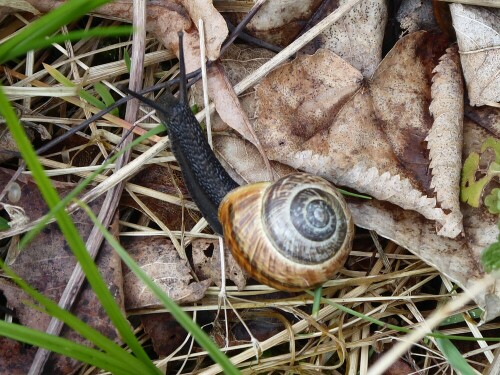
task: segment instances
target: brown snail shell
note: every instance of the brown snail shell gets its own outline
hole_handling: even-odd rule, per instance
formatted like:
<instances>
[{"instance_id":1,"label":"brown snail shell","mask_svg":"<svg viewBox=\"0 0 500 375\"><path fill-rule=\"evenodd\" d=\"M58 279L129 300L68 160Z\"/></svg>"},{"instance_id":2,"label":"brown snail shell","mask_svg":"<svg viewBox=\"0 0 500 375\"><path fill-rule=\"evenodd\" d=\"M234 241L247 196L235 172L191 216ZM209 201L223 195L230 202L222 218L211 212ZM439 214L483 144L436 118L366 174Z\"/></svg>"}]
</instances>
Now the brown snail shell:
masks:
<instances>
[{"instance_id":1,"label":"brown snail shell","mask_svg":"<svg viewBox=\"0 0 500 375\"><path fill-rule=\"evenodd\" d=\"M354 227L351 216L344 199L332 184L320 177L303 173L296 173L284 177L274 183L266 182L242 186L230 192L223 200L219 208L219 218L222 224L225 239L235 258L243 269L260 282L280 290L295 291L317 287L330 279L343 265L351 249L354 232Z\"/></svg>"}]
</instances>

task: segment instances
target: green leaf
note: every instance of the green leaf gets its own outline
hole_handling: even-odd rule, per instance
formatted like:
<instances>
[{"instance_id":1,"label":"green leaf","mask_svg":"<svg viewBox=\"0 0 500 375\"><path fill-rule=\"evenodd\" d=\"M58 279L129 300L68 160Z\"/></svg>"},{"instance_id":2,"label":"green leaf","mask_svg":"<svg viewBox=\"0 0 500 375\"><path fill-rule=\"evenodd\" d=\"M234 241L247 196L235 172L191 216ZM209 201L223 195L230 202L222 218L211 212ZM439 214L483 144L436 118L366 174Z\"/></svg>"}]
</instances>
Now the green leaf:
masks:
<instances>
[{"instance_id":1,"label":"green leaf","mask_svg":"<svg viewBox=\"0 0 500 375\"><path fill-rule=\"evenodd\" d=\"M97 27L87 30L80 30L68 32L67 34L61 34L41 39L38 39L22 44L23 50L14 49L5 55L5 61L11 60L20 55L20 52L25 51L24 53L33 50L45 48L55 44L61 43L65 41L76 41L93 37L113 37L126 35L130 35L132 31L131 26L117 26L113 27L101 28Z\"/></svg>"},{"instance_id":2,"label":"green leaf","mask_svg":"<svg viewBox=\"0 0 500 375\"><path fill-rule=\"evenodd\" d=\"M6 337L22 342L44 348L53 352L62 354L66 356L74 358L82 362L91 364L97 367L111 372L117 374L137 374L133 368L127 367L127 362L123 361L121 357L111 356L98 350L90 348L84 345L78 344L66 339L48 334L16 324L6 322L0 319L0 335Z\"/></svg>"},{"instance_id":3,"label":"green leaf","mask_svg":"<svg viewBox=\"0 0 500 375\"><path fill-rule=\"evenodd\" d=\"M485 186L492 179L488 175L476 181L476 173L479 167L480 155L474 152L469 155L465 161L462 169L461 188L460 197L462 202L466 202L473 207L479 207L481 195Z\"/></svg>"},{"instance_id":4,"label":"green leaf","mask_svg":"<svg viewBox=\"0 0 500 375\"><path fill-rule=\"evenodd\" d=\"M455 370L462 375L475 375L476 373L473 369L468 363L451 341L445 338L436 338L436 343L438 347L444 356Z\"/></svg>"},{"instance_id":5,"label":"green leaf","mask_svg":"<svg viewBox=\"0 0 500 375\"><path fill-rule=\"evenodd\" d=\"M462 202L466 202L473 207L479 207L481 198L484 192L486 185L496 176L500 176L500 142L492 137L488 137L481 146L481 153L485 153L487 149L493 150L495 154L495 161L490 163L489 167L484 175L478 178L476 176L479 171L480 160L481 156L477 153L473 152L468 156L464 163L462 170L461 187L460 198ZM488 202L492 202L490 201L495 198L489 198Z\"/></svg>"},{"instance_id":6,"label":"green leaf","mask_svg":"<svg viewBox=\"0 0 500 375\"><path fill-rule=\"evenodd\" d=\"M115 101L108 88L103 84L99 82L98 82L94 84L94 87L96 91L101 97L104 103L105 103L105 107L108 107L115 103ZM118 116L119 114L118 108L116 108L111 111L112 115Z\"/></svg>"},{"instance_id":7,"label":"green leaf","mask_svg":"<svg viewBox=\"0 0 500 375\"><path fill-rule=\"evenodd\" d=\"M494 188L489 195L485 197L484 202L490 213L495 214L500 214L500 188Z\"/></svg>"},{"instance_id":8,"label":"green leaf","mask_svg":"<svg viewBox=\"0 0 500 375\"><path fill-rule=\"evenodd\" d=\"M495 242L485 249L483 251L481 255L481 261L486 272L498 271L500 268L500 242Z\"/></svg>"},{"instance_id":9,"label":"green leaf","mask_svg":"<svg viewBox=\"0 0 500 375\"><path fill-rule=\"evenodd\" d=\"M5 218L1 217L0 218L0 230L5 230L10 229L10 227L8 223L10 223Z\"/></svg>"},{"instance_id":10,"label":"green leaf","mask_svg":"<svg viewBox=\"0 0 500 375\"><path fill-rule=\"evenodd\" d=\"M494 151L495 155L495 162L500 164L500 140L496 140L496 139L492 137L488 137L482 145L481 149L481 153L486 151L486 149L490 148Z\"/></svg>"}]
</instances>

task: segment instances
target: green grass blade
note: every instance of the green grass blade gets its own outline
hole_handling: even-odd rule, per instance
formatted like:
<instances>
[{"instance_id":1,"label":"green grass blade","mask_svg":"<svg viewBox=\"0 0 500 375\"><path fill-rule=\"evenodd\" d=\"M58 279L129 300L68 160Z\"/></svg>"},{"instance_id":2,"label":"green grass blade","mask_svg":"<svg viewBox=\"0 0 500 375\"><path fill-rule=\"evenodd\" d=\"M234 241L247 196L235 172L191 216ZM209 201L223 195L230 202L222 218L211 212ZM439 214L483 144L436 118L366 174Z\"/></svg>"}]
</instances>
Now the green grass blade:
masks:
<instances>
[{"instance_id":1,"label":"green grass blade","mask_svg":"<svg viewBox=\"0 0 500 375\"><path fill-rule=\"evenodd\" d=\"M53 44L58 44L67 41L76 41L93 37L114 37L130 35L133 30L131 26L117 26L113 27L98 27L88 30L80 30L68 32L67 34L59 34L46 38L34 40L28 43L23 44L23 49L28 51L45 48L50 46ZM20 55L18 50L16 49L7 52L4 56L5 61L11 60Z\"/></svg>"},{"instance_id":2,"label":"green grass blade","mask_svg":"<svg viewBox=\"0 0 500 375\"><path fill-rule=\"evenodd\" d=\"M161 288L157 286L154 282L134 261L119 243L99 221L90 208L86 205L82 203L82 208L84 209L96 226L97 226L108 242L116 251L127 266L155 295L164 305L184 329L192 334L193 338L207 351L211 358L219 364L223 368L224 374L239 374L240 372L220 350L203 330L174 302L167 296Z\"/></svg>"},{"instance_id":3,"label":"green grass blade","mask_svg":"<svg viewBox=\"0 0 500 375\"><path fill-rule=\"evenodd\" d=\"M445 338L436 338L436 343L438 347L444 356L455 370L462 375L476 375L476 373L458 350L451 341Z\"/></svg>"},{"instance_id":4,"label":"green grass blade","mask_svg":"<svg viewBox=\"0 0 500 375\"><path fill-rule=\"evenodd\" d=\"M114 342L80 320L74 315L58 306L57 304L37 291L20 278L6 265L0 259L0 267L4 270L5 274L18 284L21 288L44 308L43 312L54 317L63 322L68 326L95 345L108 354L116 358L120 358L126 367L139 373L143 373L148 369L139 360Z\"/></svg>"},{"instance_id":5,"label":"green grass blade","mask_svg":"<svg viewBox=\"0 0 500 375\"><path fill-rule=\"evenodd\" d=\"M138 374L132 368L128 368L122 358L111 356L107 354L80 344L77 344L69 340L59 337L47 334L34 329L28 328L18 324L10 323L0 320L0 335L9 338L32 345L44 348L53 352L61 354L95 366L102 369L109 371L115 374L129 374L133 375Z\"/></svg>"},{"instance_id":6,"label":"green grass blade","mask_svg":"<svg viewBox=\"0 0 500 375\"><path fill-rule=\"evenodd\" d=\"M103 101L105 105L105 107L109 107L115 103L115 101L113 97L109 91L108 87L103 84L99 82L98 82L94 84L94 88L98 94L99 94ZM116 116L119 116L119 112L117 107L111 111L111 115L112 114Z\"/></svg>"},{"instance_id":7,"label":"green grass blade","mask_svg":"<svg viewBox=\"0 0 500 375\"><path fill-rule=\"evenodd\" d=\"M99 273L97 268L87 251L85 245L69 215L63 210L58 210L54 215L60 229L73 253L79 262L92 288L98 297L103 307L124 340L138 358L144 362L149 362L152 371L159 371L150 361L148 356L131 330L128 322L123 315ZM27 165L31 171L34 178L43 197L49 208L53 208L57 206L60 200L56 191L44 171L30 142L27 137L23 128L20 124L8 100L0 85L0 111L7 123L9 129Z\"/></svg>"},{"instance_id":8,"label":"green grass blade","mask_svg":"<svg viewBox=\"0 0 500 375\"><path fill-rule=\"evenodd\" d=\"M33 45L43 45L44 39L52 34L60 27L74 21L98 7L105 4L111 0L69 0L37 20L28 25L17 35L0 45L0 65L9 60L22 55L33 49Z\"/></svg>"}]
</instances>

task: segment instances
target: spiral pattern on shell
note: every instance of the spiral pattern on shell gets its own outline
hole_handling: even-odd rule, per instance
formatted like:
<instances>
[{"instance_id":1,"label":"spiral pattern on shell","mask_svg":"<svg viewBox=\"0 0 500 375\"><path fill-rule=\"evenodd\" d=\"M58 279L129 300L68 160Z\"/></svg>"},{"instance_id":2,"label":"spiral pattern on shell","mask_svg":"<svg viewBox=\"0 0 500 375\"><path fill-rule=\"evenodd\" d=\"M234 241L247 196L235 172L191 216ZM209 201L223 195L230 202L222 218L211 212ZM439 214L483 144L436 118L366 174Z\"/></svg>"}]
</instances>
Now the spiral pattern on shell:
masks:
<instances>
[{"instance_id":1,"label":"spiral pattern on shell","mask_svg":"<svg viewBox=\"0 0 500 375\"><path fill-rule=\"evenodd\" d=\"M229 193L219 207L219 217L223 227L225 239L235 258L242 267L257 280L278 289L291 291L312 288L322 284L333 276L343 265L351 249L354 227L345 200L332 184L320 177L297 172L272 183L262 183L243 186Z\"/></svg>"}]
</instances>

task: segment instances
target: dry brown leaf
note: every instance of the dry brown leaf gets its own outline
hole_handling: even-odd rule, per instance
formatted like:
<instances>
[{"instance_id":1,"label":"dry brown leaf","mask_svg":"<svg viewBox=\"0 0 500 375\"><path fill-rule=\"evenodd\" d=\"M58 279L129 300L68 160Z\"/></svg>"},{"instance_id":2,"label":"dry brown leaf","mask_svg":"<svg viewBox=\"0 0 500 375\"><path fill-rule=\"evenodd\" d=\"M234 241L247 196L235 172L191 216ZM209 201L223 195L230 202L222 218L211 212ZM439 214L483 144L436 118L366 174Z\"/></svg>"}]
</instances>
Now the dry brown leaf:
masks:
<instances>
[{"instance_id":1,"label":"dry brown leaf","mask_svg":"<svg viewBox=\"0 0 500 375\"><path fill-rule=\"evenodd\" d=\"M281 46L285 46L295 39L308 22L311 16L321 3L321 0L306 0L302 1L288 0L282 0L278 1L267 1L248 24L246 28L249 34L273 44ZM228 15L233 24L239 23L246 13L233 13Z\"/></svg>"},{"instance_id":2,"label":"dry brown leaf","mask_svg":"<svg viewBox=\"0 0 500 375\"><path fill-rule=\"evenodd\" d=\"M321 51L310 57L302 57L271 72L257 88L258 101L258 117L255 123L256 131L269 157L310 173L321 175L340 185L345 185L383 200L387 200L406 209L412 209L439 223L439 227L445 226L450 219L436 201L428 171L429 165L425 141L432 124L430 111L432 70L445 50L446 40L425 32L418 32L410 35L399 41L382 62L369 83L362 86L360 73L331 52Z\"/></svg>"},{"instance_id":3,"label":"dry brown leaf","mask_svg":"<svg viewBox=\"0 0 500 375\"><path fill-rule=\"evenodd\" d=\"M215 61L220 56L220 48L228 34L227 24L221 14L216 10L211 1L203 0L181 0L182 5L186 8L195 26L197 28L199 19L202 19L204 23L204 27L206 50L206 55L209 60ZM197 51L199 47L199 42L195 49Z\"/></svg>"},{"instance_id":4,"label":"dry brown leaf","mask_svg":"<svg viewBox=\"0 0 500 375\"><path fill-rule=\"evenodd\" d=\"M463 85L457 48L450 48L442 58L439 64L434 70L434 75L431 89L432 101L429 109L435 119L426 139L429 151L430 167L432 174L431 186L436 192L437 200L443 209L449 211L446 222L438 233L448 237L454 237L463 231L462 214L460 210L460 184L462 160L461 155L463 140L463 114L464 110L463 97Z\"/></svg>"},{"instance_id":5,"label":"dry brown leaf","mask_svg":"<svg viewBox=\"0 0 500 375\"><path fill-rule=\"evenodd\" d=\"M449 4L457 37L464 76L467 86L470 104L474 106L489 104L500 103L500 9L469 6L460 4Z\"/></svg>"},{"instance_id":6,"label":"dry brown leaf","mask_svg":"<svg viewBox=\"0 0 500 375\"><path fill-rule=\"evenodd\" d=\"M185 303L195 302L201 299L210 285L211 280L205 280L198 282L192 282L191 270L186 260L181 259L175 248L168 239L161 237L136 237L123 239L123 246L134 260L172 300L180 304ZM127 310L142 308L148 308L160 306L160 302L149 289L135 275L131 270L124 269L124 280L125 306Z\"/></svg>"},{"instance_id":7,"label":"dry brown leaf","mask_svg":"<svg viewBox=\"0 0 500 375\"><path fill-rule=\"evenodd\" d=\"M192 242L192 253L194 270L199 278L202 279L210 278L218 287L221 287L221 268L219 240L197 239ZM237 263L232 255L230 251L225 251L225 276L227 280L231 280L237 286L238 290L242 290L246 286L247 276Z\"/></svg>"},{"instance_id":8,"label":"dry brown leaf","mask_svg":"<svg viewBox=\"0 0 500 375\"><path fill-rule=\"evenodd\" d=\"M388 18L386 1L382 0L365 0L351 9L349 13L321 34L304 49L307 53L311 53L320 48L328 49L337 54L354 67L361 72L364 77L370 78L382 59L382 43L384 35L385 26ZM344 0L336 1L328 1L321 9L321 13L314 14L318 19L311 20L314 24L348 1Z\"/></svg>"},{"instance_id":9,"label":"dry brown leaf","mask_svg":"<svg viewBox=\"0 0 500 375\"><path fill-rule=\"evenodd\" d=\"M46 296L55 301L59 300L75 267L76 261L57 225L53 223L46 226L42 232L21 252L17 253L17 239L12 239L6 262L10 264L11 268L30 285ZM115 329L89 285L83 287L73 306L72 313L111 339L118 339ZM0 288L7 299L9 307L15 310L16 316L23 325L40 330L45 331L50 320L50 316L46 315L26 304L30 300L16 285L4 279L0 279ZM97 262L106 283L112 290L118 304L123 305L122 277L120 259L114 250L106 243L101 248ZM21 199L15 204L24 209L31 220L35 220L47 212L47 208L40 194L36 185L29 176L21 175L17 181L21 188ZM54 374L66 374L75 370L80 365L77 361L64 356L52 355L49 360L48 368L52 368ZM84 212L80 211L71 216L83 239L87 238L94 225ZM80 344L86 342L72 330L65 328L60 335ZM62 196L68 192L75 185L53 181L54 185ZM5 186L12 176L13 171L0 169L0 186ZM98 211L102 200L98 199L90 205L94 212ZM31 364L31 360L26 363L25 374ZM112 233L117 234L117 227L113 224ZM0 357L0 364L4 361Z\"/></svg>"}]
</instances>

